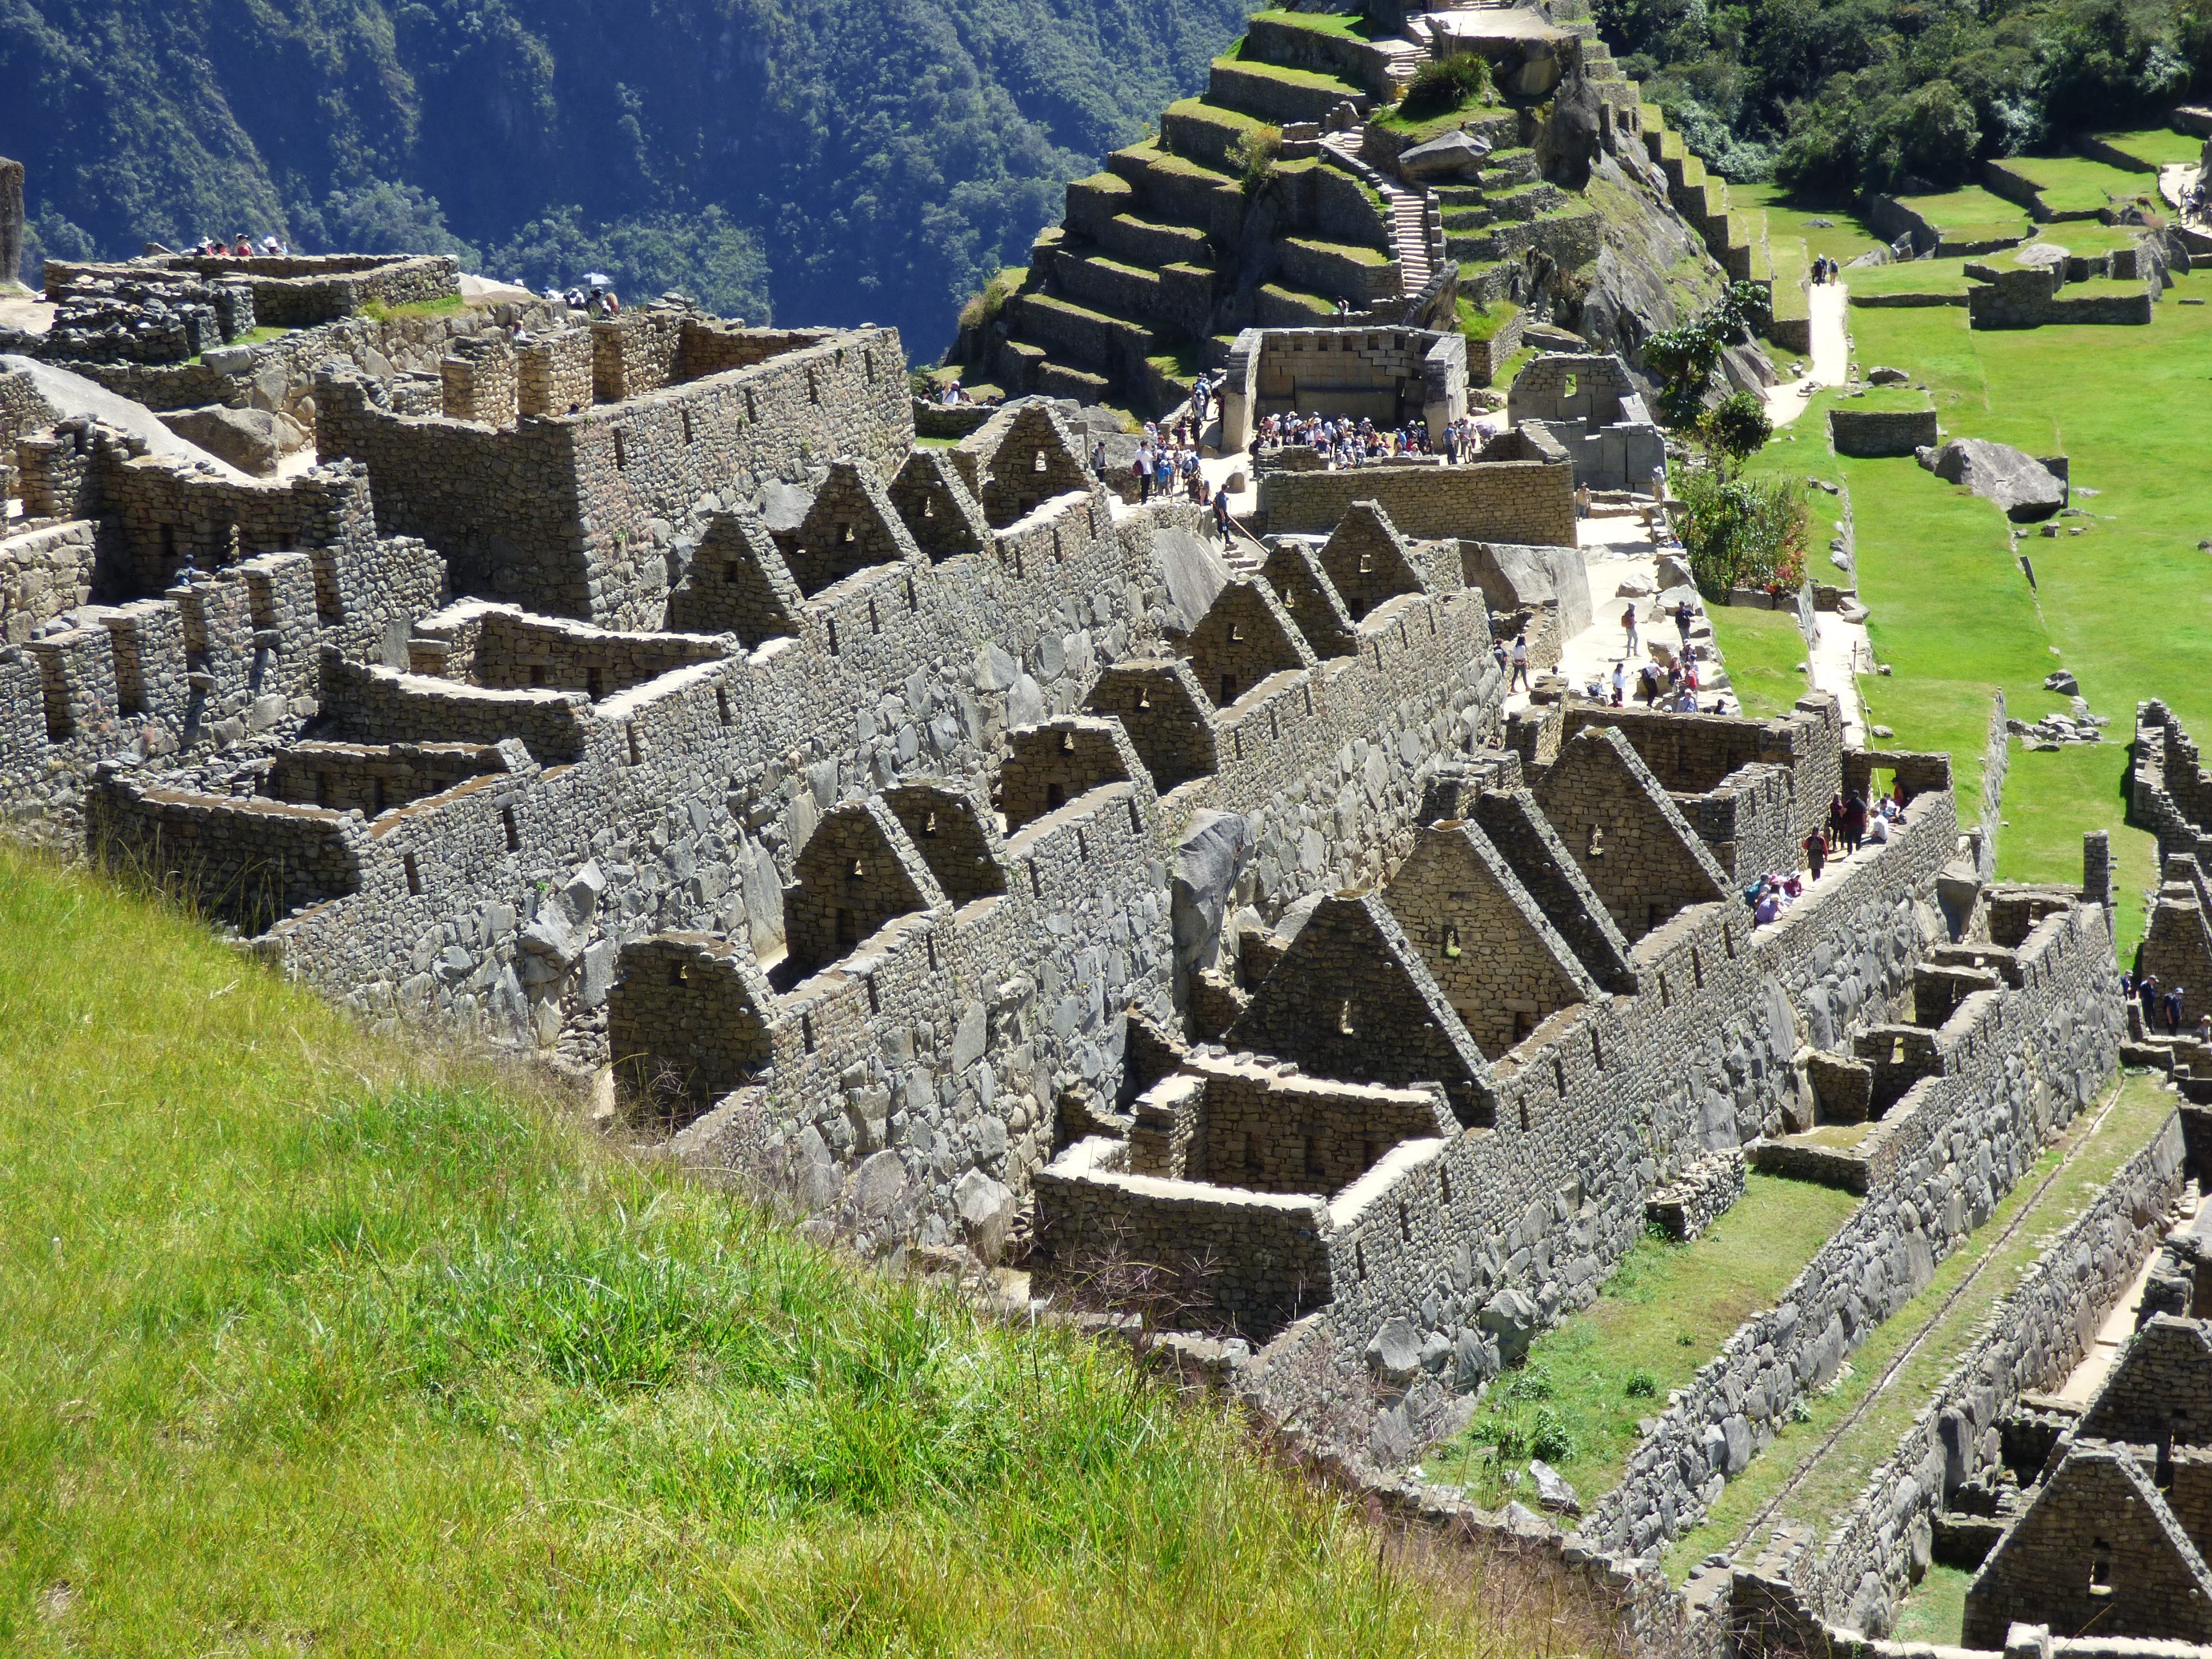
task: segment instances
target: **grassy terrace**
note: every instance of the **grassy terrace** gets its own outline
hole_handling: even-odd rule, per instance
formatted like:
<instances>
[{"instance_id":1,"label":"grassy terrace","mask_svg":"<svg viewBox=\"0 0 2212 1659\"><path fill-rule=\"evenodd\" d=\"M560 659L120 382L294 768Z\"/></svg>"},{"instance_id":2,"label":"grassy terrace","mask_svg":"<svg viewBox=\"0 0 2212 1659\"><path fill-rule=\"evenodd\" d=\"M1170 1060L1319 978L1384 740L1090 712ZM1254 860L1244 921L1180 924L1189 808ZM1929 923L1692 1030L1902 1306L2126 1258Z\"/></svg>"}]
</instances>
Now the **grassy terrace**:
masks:
<instances>
[{"instance_id":1,"label":"grassy terrace","mask_svg":"<svg viewBox=\"0 0 2212 1659\"><path fill-rule=\"evenodd\" d=\"M1662 1411L1668 1390L1686 1386L1743 1321L1774 1301L1856 1206L1856 1197L1832 1189L1753 1173L1742 1200L1705 1237L1686 1245L1650 1237L1632 1249L1593 1305L1536 1340L1523 1366L1494 1383L1463 1435L1429 1453L1423 1465L1432 1480L1464 1486L1474 1500L1494 1507L1515 1493L1506 1479L1539 1455L1559 1469L1588 1504L1617 1483L1639 1436L1638 1421Z\"/></svg>"},{"instance_id":2,"label":"grassy terrace","mask_svg":"<svg viewBox=\"0 0 2212 1659\"><path fill-rule=\"evenodd\" d=\"M1679 1580L1707 1553L1728 1548L1861 1401L1899 1355L1919 1343L1871 1407L1819 1456L1773 1516L1807 1522L1823 1534L1841 1518L1875 1468L1892 1455L1911 1421L1974 1341L2053 1235L2086 1208L2118 1167L2150 1141L2173 1111L2173 1097L2142 1074L2124 1077L2115 1108L2093 1133L2097 1106L2086 1110L2045 1152L1983 1225L1939 1266L1927 1288L1875 1331L1827 1390L1813 1397L1802 1419L1786 1424L1772 1444L1726 1488L1705 1523L1678 1540L1668 1557L1668 1570ZM2081 1156L2045 1190L2044 1182L2077 1145ZM1978 1266L1988 1267L1954 1305L1944 1304ZM1999 1246L2009 1223L2023 1217L2020 1230Z\"/></svg>"},{"instance_id":3,"label":"grassy terrace","mask_svg":"<svg viewBox=\"0 0 2212 1659\"><path fill-rule=\"evenodd\" d=\"M1224 1408L1184 1405L1109 1351L1052 1334L1013 1334L920 1283L875 1275L776 1228L735 1197L617 1157L526 1084L411 1042L384 1043L180 919L18 850L0 854L0 1650L30 1655L729 1652L1213 1655L1332 1650L1510 1655L1575 1648L1541 1606L1504 1615L1510 1587L1457 1583L1389 1554L1355 1511L1273 1471Z\"/></svg>"},{"instance_id":4,"label":"grassy terrace","mask_svg":"<svg viewBox=\"0 0 2212 1659\"><path fill-rule=\"evenodd\" d=\"M1298 12L1274 9L1264 9L1249 15L1251 20L1357 40L1368 40L1376 38L1376 31L1359 13Z\"/></svg>"},{"instance_id":5,"label":"grassy terrace","mask_svg":"<svg viewBox=\"0 0 2212 1659\"><path fill-rule=\"evenodd\" d=\"M1258 74L1308 88L1339 93L1347 98L1366 98L1365 88L1340 76L1278 64L1255 55L1248 40L1241 40L1226 54L1213 60L1213 66Z\"/></svg>"},{"instance_id":6,"label":"grassy terrace","mask_svg":"<svg viewBox=\"0 0 2212 1659\"><path fill-rule=\"evenodd\" d=\"M1977 241L2000 240L2015 240L2028 234L2032 227L2023 209L1978 186L1968 186L1951 192L1899 198L1904 206L1914 211L1948 238Z\"/></svg>"},{"instance_id":7,"label":"grassy terrace","mask_svg":"<svg viewBox=\"0 0 2212 1659\"><path fill-rule=\"evenodd\" d=\"M1808 675L1797 670L1797 664L1807 659L1808 651L1793 612L1714 605L1708 607L1717 646L1745 713L1758 718L1788 714L1811 684ZM1815 497L1815 512L1826 498Z\"/></svg>"},{"instance_id":8,"label":"grassy terrace","mask_svg":"<svg viewBox=\"0 0 2212 1659\"><path fill-rule=\"evenodd\" d=\"M2008 158L1999 165L2033 185L2041 213L2047 216L2073 213L2095 214L2112 205L2141 198L2157 204L2156 182L2152 175L2126 172L2105 163L2079 157L2017 157Z\"/></svg>"},{"instance_id":9,"label":"grassy terrace","mask_svg":"<svg viewBox=\"0 0 2212 1659\"><path fill-rule=\"evenodd\" d=\"M1964 297L1975 284L1963 272L1967 258L1957 256L1915 259L1851 270L1845 278L1850 301L1856 312L1869 298L1911 295L1954 296L1962 307ZM1858 326L1856 314L1852 326Z\"/></svg>"},{"instance_id":10,"label":"grassy terrace","mask_svg":"<svg viewBox=\"0 0 2212 1659\"><path fill-rule=\"evenodd\" d=\"M1765 212L1770 241L1778 245L1788 240L1802 245L1807 258L1825 256L1844 263L1881 245L1880 240L1861 225L1848 207L1836 208L1806 203L1788 196L1778 185L1763 184L1729 185L1731 200L1736 206Z\"/></svg>"},{"instance_id":11,"label":"grassy terrace","mask_svg":"<svg viewBox=\"0 0 2212 1659\"><path fill-rule=\"evenodd\" d=\"M2197 162L2201 157L2203 141L2166 127L2129 131L2107 132L2094 135L2099 140L2151 167Z\"/></svg>"}]
</instances>

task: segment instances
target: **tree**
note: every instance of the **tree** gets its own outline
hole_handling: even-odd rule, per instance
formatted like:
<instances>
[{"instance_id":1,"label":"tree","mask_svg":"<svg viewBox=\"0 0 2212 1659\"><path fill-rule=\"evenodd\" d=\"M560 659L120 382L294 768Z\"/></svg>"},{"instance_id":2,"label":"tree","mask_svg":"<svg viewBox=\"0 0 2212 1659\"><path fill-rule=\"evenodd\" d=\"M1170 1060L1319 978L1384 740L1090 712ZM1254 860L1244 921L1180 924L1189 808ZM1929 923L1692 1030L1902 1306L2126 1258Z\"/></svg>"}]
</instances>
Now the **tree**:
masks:
<instances>
[{"instance_id":1,"label":"tree","mask_svg":"<svg viewBox=\"0 0 2212 1659\"><path fill-rule=\"evenodd\" d=\"M1767 314L1767 296L1755 283L1733 283L1717 302L1690 321L1653 334L1644 343L1643 367L1660 382L1660 416L1666 424L1687 427L1699 419L1723 354L1729 346L1741 343Z\"/></svg>"},{"instance_id":2,"label":"tree","mask_svg":"<svg viewBox=\"0 0 2212 1659\"><path fill-rule=\"evenodd\" d=\"M1724 398L1701 418L1697 434L1710 450L1739 462L1759 451L1771 436L1772 424L1766 413L1763 399L1751 392L1738 392Z\"/></svg>"}]
</instances>

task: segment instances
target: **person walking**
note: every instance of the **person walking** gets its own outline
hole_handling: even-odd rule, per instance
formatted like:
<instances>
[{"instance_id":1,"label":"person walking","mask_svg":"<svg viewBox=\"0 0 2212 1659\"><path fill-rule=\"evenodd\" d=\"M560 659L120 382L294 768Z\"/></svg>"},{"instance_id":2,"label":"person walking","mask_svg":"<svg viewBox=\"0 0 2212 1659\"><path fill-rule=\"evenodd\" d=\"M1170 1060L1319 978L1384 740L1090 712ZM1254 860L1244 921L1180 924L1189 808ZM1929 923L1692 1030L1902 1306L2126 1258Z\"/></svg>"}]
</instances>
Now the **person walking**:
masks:
<instances>
[{"instance_id":1,"label":"person walking","mask_svg":"<svg viewBox=\"0 0 2212 1659\"><path fill-rule=\"evenodd\" d=\"M1107 447L1102 437L1095 444L1091 457L1091 465L1094 474L1102 479L1105 477L1109 464Z\"/></svg>"},{"instance_id":2,"label":"person walking","mask_svg":"<svg viewBox=\"0 0 2212 1659\"><path fill-rule=\"evenodd\" d=\"M1828 810L1826 828L1829 849L1832 854L1840 848L1843 839L1844 816L1844 806L1842 795L1838 793L1833 795Z\"/></svg>"},{"instance_id":3,"label":"person walking","mask_svg":"<svg viewBox=\"0 0 2212 1659\"><path fill-rule=\"evenodd\" d=\"M1844 821L1844 842L1846 853L1855 854L1859 850L1864 836L1868 807L1863 798L1853 790L1845 802Z\"/></svg>"},{"instance_id":4,"label":"person walking","mask_svg":"<svg viewBox=\"0 0 2212 1659\"><path fill-rule=\"evenodd\" d=\"M1620 618L1626 638L1626 653L1631 657L1638 653L1639 641L1636 613L1632 600L1625 609Z\"/></svg>"},{"instance_id":5,"label":"person walking","mask_svg":"<svg viewBox=\"0 0 2212 1659\"><path fill-rule=\"evenodd\" d=\"M1509 693L1516 686L1524 689L1533 690L1528 676L1528 650L1525 630L1516 635L1512 648L1512 677L1509 683Z\"/></svg>"},{"instance_id":6,"label":"person walking","mask_svg":"<svg viewBox=\"0 0 2212 1659\"><path fill-rule=\"evenodd\" d=\"M1694 615L1688 599L1685 598L1678 601L1674 610L1674 619L1680 636L1681 654L1686 659L1689 653L1689 641Z\"/></svg>"},{"instance_id":7,"label":"person walking","mask_svg":"<svg viewBox=\"0 0 2212 1659\"><path fill-rule=\"evenodd\" d=\"M1213 498L1213 520L1216 537L1224 546L1228 544L1233 522L1229 506L1226 489L1216 493Z\"/></svg>"},{"instance_id":8,"label":"person walking","mask_svg":"<svg viewBox=\"0 0 2212 1659\"><path fill-rule=\"evenodd\" d=\"M1590 513L1592 497L1589 486L1585 483L1577 487L1574 497L1577 520L1588 520Z\"/></svg>"},{"instance_id":9,"label":"person walking","mask_svg":"<svg viewBox=\"0 0 2212 1659\"><path fill-rule=\"evenodd\" d=\"M2166 993L2164 1002L2165 1011L2169 1035L2175 1037L2179 1036L2183 1015L2183 1007L2185 988L2177 985Z\"/></svg>"},{"instance_id":10,"label":"person walking","mask_svg":"<svg viewBox=\"0 0 2212 1659\"><path fill-rule=\"evenodd\" d=\"M1806 837L1804 848L1812 878L1815 883L1820 878L1826 861L1826 849L1823 833L1817 828Z\"/></svg>"},{"instance_id":11,"label":"person walking","mask_svg":"<svg viewBox=\"0 0 2212 1659\"><path fill-rule=\"evenodd\" d=\"M1141 445L1133 464L1133 471L1140 504L1150 501L1152 471L1147 449Z\"/></svg>"}]
</instances>

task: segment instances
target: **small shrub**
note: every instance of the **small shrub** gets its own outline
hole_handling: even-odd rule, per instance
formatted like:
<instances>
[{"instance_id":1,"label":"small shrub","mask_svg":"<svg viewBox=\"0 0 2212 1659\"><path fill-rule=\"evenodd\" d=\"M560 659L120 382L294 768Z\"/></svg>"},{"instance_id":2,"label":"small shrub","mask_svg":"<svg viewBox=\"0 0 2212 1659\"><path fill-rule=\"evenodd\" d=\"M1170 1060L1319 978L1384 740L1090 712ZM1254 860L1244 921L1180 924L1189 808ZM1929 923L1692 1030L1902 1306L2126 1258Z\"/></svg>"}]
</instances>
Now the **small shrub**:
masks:
<instances>
[{"instance_id":1,"label":"small shrub","mask_svg":"<svg viewBox=\"0 0 2212 1659\"><path fill-rule=\"evenodd\" d=\"M1635 1399L1648 1399L1656 1397L1657 1391L1657 1379L1647 1370L1639 1368L1632 1371L1626 1379L1626 1392L1628 1397Z\"/></svg>"},{"instance_id":2,"label":"small shrub","mask_svg":"<svg viewBox=\"0 0 2212 1659\"><path fill-rule=\"evenodd\" d=\"M1571 1460L1575 1455L1576 1443L1565 1424L1547 1407L1540 1407L1535 1413L1528 1441L1530 1455L1554 1464Z\"/></svg>"},{"instance_id":3,"label":"small shrub","mask_svg":"<svg viewBox=\"0 0 2212 1659\"><path fill-rule=\"evenodd\" d=\"M1506 1396L1513 1401L1531 1402L1548 1401L1554 1397L1554 1385L1547 1371L1542 1366L1529 1366L1513 1376L1505 1389Z\"/></svg>"},{"instance_id":4,"label":"small shrub","mask_svg":"<svg viewBox=\"0 0 2212 1659\"><path fill-rule=\"evenodd\" d=\"M1241 135L1229 150L1229 159L1238 172L1241 187L1247 198L1256 194L1273 175L1283 143L1279 128L1261 125Z\"/></svg>"},{"instance_id":5,"label":"small shrub","mask_svg":"<svg viewBox=\"0 0 2212 1659\"><path fill-rule=\"evenodd\" d=\"M957 319L961 331L981 332L999 319L1009 299L1019 289L1028 272L1025 266L1010 266L1003 268L963 305Z\"/></svg>"},{"instance_id":6,"label":"small shrub","mask_svg":"<svg viewBox=\"0 0 2212 1659\"><path fill-rule=\"evenodd\" d=\"M1749 479L1721 458L1714 465L1686 471L1676 485L1683 506L1675 523L1699 591L1716 598L1737 586L1778 592L1796 587L1803 579L1811 514L1793 479Z\"/></svg>"},{"instance_id":7,"label":"small shrub","mask_svg":"<svg viewBox=\"0 0 2212 1659\"><path fill-rule=\"evenodd\" d=\"M1729 396L1705 414L1698 424L1698 435L1710 447L1735 459L1743 459L1759 450L1771 436L1773 428L1762 398L1752 392L1741 391Z\"/></svg>"},{"instance_id":8,"label":"small shrub","mask_svg":"<svg viewBox=\"0 0 2212 1659\"><path fill-rule=\"evenodd\" d=\"M1493 102L1496 97L1487 60L1474 53L1461 53L1424 63L1408 85L1401 106L1405 116L1418 119L1444 114L1470 104Z\"/></svg>"}]
</instances>

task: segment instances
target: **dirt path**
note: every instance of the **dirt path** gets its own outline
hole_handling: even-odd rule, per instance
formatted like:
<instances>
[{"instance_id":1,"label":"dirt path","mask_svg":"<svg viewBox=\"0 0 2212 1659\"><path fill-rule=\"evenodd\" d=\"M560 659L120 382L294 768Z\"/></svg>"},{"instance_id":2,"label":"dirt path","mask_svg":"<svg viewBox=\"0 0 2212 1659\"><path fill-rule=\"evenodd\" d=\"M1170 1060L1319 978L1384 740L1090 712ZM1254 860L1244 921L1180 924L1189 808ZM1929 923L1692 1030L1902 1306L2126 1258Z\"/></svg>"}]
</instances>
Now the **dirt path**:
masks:
<instances>
[{"instance_id":1,"label":"dirt path","mask_svg":"<svg viewBox=\"0 0 2212 1659\"><path fill-rule=\"evenodd\" d=\"M1849 374L1850 346L1847 324L1848 286L1841 282L1808 288L1807 297L1810 312L1812 350L1805 375L1769 388L1765 398L1769 419L1778 427L1792 423L1803 410L1812 394L1822 387L1843 384Z\"/></svg>"}]
</instances>

